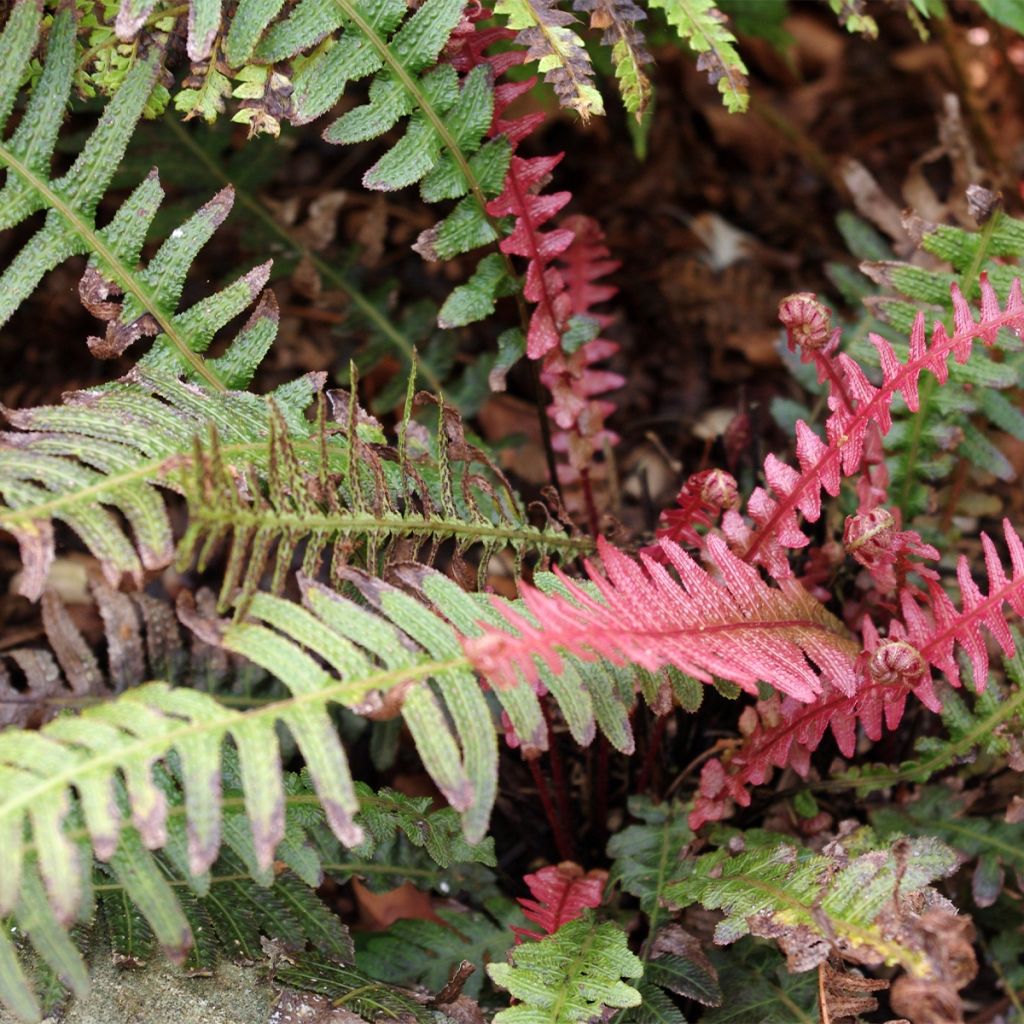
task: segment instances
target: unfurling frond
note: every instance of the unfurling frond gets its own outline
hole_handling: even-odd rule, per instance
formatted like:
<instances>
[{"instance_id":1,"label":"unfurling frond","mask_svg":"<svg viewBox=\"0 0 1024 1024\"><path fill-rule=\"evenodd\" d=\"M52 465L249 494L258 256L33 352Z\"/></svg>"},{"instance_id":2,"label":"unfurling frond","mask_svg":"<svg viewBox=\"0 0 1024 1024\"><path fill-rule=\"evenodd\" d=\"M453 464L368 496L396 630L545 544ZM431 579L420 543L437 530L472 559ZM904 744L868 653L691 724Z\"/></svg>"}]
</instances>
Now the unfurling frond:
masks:
<instances>
[{"instance_id":1,"label":"unfurling frond","mask_svg":"<svg viewBox=\"0 0 1024 1024\"><path fill-rule=\"evenodd\" d=\"M597 925L589 914L563 925L556 933L540 941L518 945L510 954L510 963L489 964L487 970L493 982L506 989L518 1004L495 1015L496 1024L582 1024L602 1014L604 1008L622 1008L639 1005L640 993L621 978L638 979L644 971L641 962L628 948L625 934L612 921Z\"/></svg>"},{"instance_id":2,"label":"unfurling frond","mask_svg":"<svg viewBox=\"0 0 1024 1024\"><path fill-rule=\"evenodd\" d=\"M466 643L467 651L479 669L498 686L515 685L518 671L530 679L537 676L536 657L557 673L563 651L584 659L605 658L653 670L669 664L707 683L714 675L731 681L756 694L759 680L800 701L811 701L822 691L823 679L845 693L853 693L858 682L854 661L860 649L837 620L796 584L789 581L780 590L767 585L756 570L739 560L718 537L709 537L708 550L721 577L714 578L676 545L663 541L663 551L682 582L677 583L663 567L644 555L639 565L605 542L598 542L605 573L589 568L597 596L565 578L565 594L548 595L523 585L522 600L540 626L507 609L503 614L520 635L514 638L495 630Z\"/></svg>"},{"instance_id":3,"label":"unfurling frond","mask_svg":"<svg viewBox=\"0 0 1024 1024\"><path fill-rule=\"evenodd\" d=\"M790 970L801 971L816 967L834 953L857 963L899 965L912 974L927 978L935 969L926 931L920 927L921 906L948 907L943 898L924 887L956 870L957 856L939 840L896 838L881 844L869 829L862 829L836 839L820 854L782 840L770 833L746 832L735 856L726 847L697 858L690 864L687 878L669 887L665 896L671 906L684 906L697 902L708 908L725 912L715 931L715 942L727 945L748 934L776 940L788 958Z\"/></svg>"}]
</instances>

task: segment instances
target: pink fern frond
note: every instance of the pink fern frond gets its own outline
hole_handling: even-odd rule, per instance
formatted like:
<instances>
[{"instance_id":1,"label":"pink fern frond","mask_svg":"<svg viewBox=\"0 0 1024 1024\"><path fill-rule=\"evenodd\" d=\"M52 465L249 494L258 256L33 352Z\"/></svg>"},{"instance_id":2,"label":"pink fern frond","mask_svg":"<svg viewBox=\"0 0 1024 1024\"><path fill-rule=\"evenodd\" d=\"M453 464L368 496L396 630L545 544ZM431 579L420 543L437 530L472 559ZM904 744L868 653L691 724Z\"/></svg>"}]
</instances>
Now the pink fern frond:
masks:
<instances>
[{"instance_id":1,"label":"pink fern frond","mask_svg":"<svg viewBox=\"0 0 1024 1024\"><path fill-rule=\"evenodd\" d=\"M975 686L979 693L986 687L990 658L982 630L987 630L1006 656L1014 655L1015 645L1005 614L1005 607L1018 616L1024 615L1024 543L1008 521L1002 524L1012 567L1008 577L992 539L981 534L989 586L985 595L970 574L967 559L961 556L957 572L963 607L959 611L935 578L927 578L928 596L921 602L914 588L905 588L901 595L903 619L891 622L888 639L880 639L870 619L865 619L863 669L868 680L852 695L829 689L810 705L774 698L758 705L756 726L746 729L742 744L727 760L706 763L691 818L691 828L725 816L732 802L744 806L750 803L749 786L762 784L774 768L791 767L806 776L812 754L830 729L843 756L854 754L858 723L872 742L881 738L883 728L892 731L898 727L911 692L934 713L942 709L932 683L932 670L937 668L954 687L962 685L955 650L961 646L970 659Z\"/></svg>"},{"instance_id":2,"label":"pink fern frond","mask_svg":"<svg viewBox=\"0 0 1024 1024\"><path fill-rule=\"evenodd\" d=\"M746 711L746 733L740 746L725 760L712 760L705 763L689 820L690 827L696 830L709 821L721 820L730 814L733 805L750 806L750 787L764 783L776 768L792 767L802 778L808 774L811 754L818 748L827 732L831 731L841 752L846 756L854 754L858 723L869 738L876 741L882 737L883 725L893 730L902 718L909 691L905 685L870 683L851 696L830 689L811 705L775 696Z\"/></svg>"},{"instance_id":3,"label":"pink fern frond","mask_svg":"<svg viewBox=\"0 0 1024 1024\"><path fill-rule=\"evenodd\" d=\"M764 466L766 487L754 489L746 510L754 526L750 527L736 511L723 516L723 530L747 561L763 564L776 577L789 573L785 549L804 547L809 539L801 532L798 516L814 523L821 514L821 492L836 496L842 477L859 473L873 430L883 435L892 427L891 405L898 392L913 412L919 407L918 385L922 373L929 370L941 384L947 379L950 355L960 363L968 361L975 338L990 346L1004 327L1024 337L1024 301L1019 280L1014 282L1004 309L985 275L981 275L981 309L978 320L957 286L953 284L954 328L951 335L940 322L935 324L929 344L926 335L924 315L919 313L911 333L907 363L901 362L889 342L875 333L869 336L881 359L883 380L878 387L872 384L857 363L844 353L835 359L843 375L841 395L833 380L829 398L831 413L826 423L827 442L822 440L802 421L797 423L797 469L769 454Z\"/></svg>"},{"instance_id":4,"label":"pink fern frond","mask_svg":"<svg viewBox=\"0 0 1024 1024\"><path fill-rule=\"evenodd\" d=\"M488 213L496 217L511 215L516 218L513 231L498 244L503 253L523 257L528 261L523 293L528 301L535 304L527 334L527 355L532 359L539 359L559 345L571 314L571 303L561 273L553 264L555 258L565 252L573 242L573 232L563 228L541 230L571 199L571 192L561 192L544 195L538 194L547 182L551 172L565 154L530 158L512 157L502 194L487 204Z\"/></svg>"},{"instance_id":5,"label":"pink fern frond","mask_svg":"<svg viewBox=\"0 0 1024 1024\"><path fill-rule=\"evenodd\" d=\"M544 867L534 873L525 875L524 879L533 898L518 898L525 917L539 926L540 931L533 931L520 927L512 927L518 942L525 938L538 939L555 932L565 924L580 917L586 909L600 907L607 877L607 872L595 871L584 874L580 866L570 861Z\"/></svg>"},{"instance_id":6,"label":"pink fern frond","mask_svg":"<svg viewBox=\"0 0 1024 1024\"><path fill-rule=\"evenodd\" d=\"M713 576L674 543L662 542L665 557L678 576L678 583L663 566L643 554L639 564L603 540L598 541L605 574L586 566L599 598L562 575L568 596L546 594L526 585L521 586L523 603L536 622L495 602L519 636L489 627L482 636L463 640L467 654L486 679L498 688L519 685L519 673L532 682L538 678L537 658L558 673L563 653L587 660L602 658L618 663L634 663L652 671L669 664L706 683L720 676L756 695L761 680L801 702L812 701L827 683L846 693L853 693L858 677L855 664L860 648L839 621L791 579L778 589L766 583L757 570L736 557L719 537L710 536L706 547L717 574Z\"/></svg>"},{"instance_id":7,"label":"pink fern frond","mask_svg":"<svg viewBox=\"0 0 1024 1024\"><path fill-rule=\"evenodd\" d=\"M988 632L1006 656L1014 655L1015 645L1004 611L1006 605L1017 616L1024 616L1024 543L1007 519L1003 521L1004 535L1011 562L1011 575L1007 576L995 545L987 534L981 533L988 583L988 593L984 595L972 577L967 558L961 555L957 569L957 578L962 597L962 607L959 611L939 584L930 579L928 597L924 608L909 591L902 594L902 612L907 641L914 646L926 663L939 669L954 686L960 686L960 675L955 652L959 645L970 659L975 687L980 692L985 688L989 669L989 656L982 628Z\"/></svg>"},{"instance_id":8,"label":"pink fern frond","mask_svg":"<svg viewBox=\"0 0 1024 1024\"><path fill-rule=\"evenodd\" d=\"M554 399L547 410L557 429L553 439L554 448L567 453L568 463L562 482L571 482L592 464L595 454L607 444L614 444L619 438L605 426L605 420L614 410L614 403L597 398L625 384L621 375L595 367L618 351L619 345L607 339L596 337L568 353L562 344L545 354L540 377ZM611 299L619 291L616 287L600 282L601 278L617 270L620 262L611 259L600 226L591 217L573 216L565 219L562 226L573 233L573 242L558 259L571 316L589 316L604 327L612 318L594 311L594 307Z\"/></svg>"}]
</instances>

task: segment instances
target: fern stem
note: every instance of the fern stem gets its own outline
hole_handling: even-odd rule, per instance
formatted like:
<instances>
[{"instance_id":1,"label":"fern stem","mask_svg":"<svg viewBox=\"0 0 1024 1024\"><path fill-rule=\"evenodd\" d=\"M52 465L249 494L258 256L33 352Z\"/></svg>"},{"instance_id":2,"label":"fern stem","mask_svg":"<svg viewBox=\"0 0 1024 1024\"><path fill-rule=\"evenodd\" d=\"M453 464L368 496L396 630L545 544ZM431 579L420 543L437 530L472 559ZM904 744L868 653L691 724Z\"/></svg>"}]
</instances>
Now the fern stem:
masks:
<instances>
[{"instance_id":1,"label":"fern stem","mask_svg":"<svg viewBox=\"0 0 1024 1024\"><path fill-rule=\"evenodd\" d=\"M292 539L321 531L335 538L349 533L393 535L396 531L415 536L449 536L477 541L497 539L511 543L535 543L541 539L540 531L453 519L422 519L411 515L389 518L346 513L311 515L303 513L288 513L265 509L254 510L236 507L221 512L216 508L199 504L191 510L190 522L202 524L211 533L224 529L266 529L270 527L276 532L288 534ZM594 550L589 538L552 534L550 547L562 549L576 555Z\"/></svg>"},{"instance_id":2,"label":"fern stem","mask_svg":"<svg viewBox=\"0 0 1024 1024\"><path fill-rule=\"evenodd\" d=\"M236 201L290 247L295 254L310 261L320 275L345 294L367 320L394 346L412 360L415 346L365 295L334 267L296 239L290 231L276 220L263 204L226 175L223 169L203 148L196 144L192 134L173 116L167 122L169 129L181 146L217 180L235 188ZM427 363L420 362L416 369L432 390L438 393L444 393L442 382Z\"/></svg>"},{"instance_id":3,"label":"fern stem","mask_svg":"<svg viewBox=\"0 0 1024 1024\"><path fill-rule=\"evenodd\" d=\"M548 733L548 745L552 776L552 782L561 822L566 826L572 856L563 859L576 860L575 845L572 840L572 815L570 806L568 785L558 739L554 729L548 697L540 701Z\"/></svg>"},{"instance_id":4,"label":"fern stem","mask_svg":"<svg viewBox=\"0 0 1024 1024\"><path fill-rule=\"evenodd\" d=\"M526 759L543 810L554 839L559 856L561 860L574 860L572 847L562 821L556 811L550 795L546 780L541 772L538 758L534 757Z\"/></svg>"},{"instance_id":5,"label":"fern stem","mask_svg":"<svg viewBox=\"0 0 1024 1024\"><path fill-rule=\"evenodd\" d=\"M62 196L53 189L47 180L36 172L0 141L0 161L6 164L40 196L48 207L58 213L85 243L89 251L99 257L102 271L111 276L125 295L134 295L198 377L216 391L226 391L226 387L208 367L200 354L192 350L174 322L173 315L168 314L158 303L151 287L139 278L134 269L125 264L92 224L78 213Z\"/></svg>"}]
</instances>

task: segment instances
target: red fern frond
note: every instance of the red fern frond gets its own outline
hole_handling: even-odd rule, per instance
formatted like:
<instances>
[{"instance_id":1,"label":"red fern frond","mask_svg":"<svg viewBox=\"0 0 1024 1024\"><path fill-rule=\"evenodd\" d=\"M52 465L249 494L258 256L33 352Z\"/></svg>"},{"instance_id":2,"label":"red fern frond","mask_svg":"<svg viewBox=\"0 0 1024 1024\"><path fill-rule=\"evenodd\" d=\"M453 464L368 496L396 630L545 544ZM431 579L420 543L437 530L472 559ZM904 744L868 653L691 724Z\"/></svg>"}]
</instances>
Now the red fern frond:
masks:
<instances>
[{"instance_id":1,"label":"red fern frond","mask_svg":"<svg viewBox=\"0 0 1024 1024\"><path fill-rule=\"evenodd\" d=\"M752 802L748 787L764 783L775 768L791 767L804 778L808 774L811 754L817 749L826 733L831 730L841 752L848 757L854 754L858 722L870 740L878 741L884 728L895 729L902 718L909 691L905 685L870 683L853 695L846 695L831 689L812 704L801 704L791 699L780 700L777 695L745 711L741 721L745 734L742 743L727 760L712 760L705 763L689 820L690 827L696 830L709 821L721 820L731 813L732 805L747 806Z\"/></svg>"},{"instance_id":2,"label":"red fern frond","mask_svg":"<svg viewBox=\"0 0 1024 1024\"><path fill-rule=\"evenodd\" d=\"M713 760L704 766L690 827L725 816L731 801L746 806L750 801L748 786L764 783L773 768L789 767L806 776L810 756L830 729L842 754L848 757L854 753L858 723L873 742L881 738L883 727L892 732L899 724L910 692L935 713L942 709L932 685L931 670L936 667L954 687L962 685L955 652L959 644L970 658L975 688L982 692L988 679L989 657L982 628L987 630L1007 657L1014 655L1015 645L1003 612L1006 605L1018 616L1024 615L1024 543L1008 521L1004 521L1004 534L1013 570L1008 578L993 542L984 532L981 536L989 584L986 596L971 576L966 557L961 557L957 572L963 607L959 611L935 578L927 580L929 591L923 608L910 587L902 593L903 622L892 622L887 640L880 639L870 620L864 620L866 685L852 695L829 690L810 705L774 699L758 704L756 726L744 728L744 741L725 763Z\"/></svg>"},{"instance_id":3,"label":"red fern frond","mask_svg":"<svg viewBox=\"0 0 1024 1024\"><path fill-rule=\"evenodd\" d=\"M571 199L571 193L565 191L542 195L538 194L548 181L552 170L563 158L564 152L556 155L530 158L512 157L502 194L487 204L488 213L496 217L511 215L517 219L513 231L498 244L503 253L523 257L528 261L523 293L528 301L535 304L527 334L527 355L532 359L539 359L559 345L572 311L571 302L560 271L553 265L555 259L567 250L573 241L573 232L563 228L541 230Z\"/></svg>"},{"instance_id":4,"label":"red fern frond","mask_svg":"<svg viewBox=\"0 0 1024 1024\"><path fill-rule=\"evenodd\" d=\"M605 427L605 420L615 409L614 403L596 397L622 386L625 382L621 375L594 367L618 351L619 345L597 336L570 353L561 344L545 355L540 377L554 399L547 410L557 429L553 442L555 449L567 453L569 464L563 482L569 482L590 466L596 453L606 444L614 444L619 437ZM599 283L600 279L618 269L620 262L610 259L599 224L590 217L574 216L565 219L562 226L573 233L574 240L560 258L564 287L569 300L570 315L591 317L603 328L612 318L595 312L594 307L610 300L619 291L615 286Z\"/></svg>"},{"instance_id":5,"label":"red fern frond","mask_svg":"<svg viewBox=\"0 0 1024 1024\"><path fill-rule=\"evenodd\" d=\"M561 669L560 650L586 660L605 658L614 662L638 664L652 671L669 664L703 681L711 682L714 676L727 679L756 695L761 680L802 702L812 701L828 682L844 693L853 693L857 682L855 661L860 649L838 620L791 579L780 588L768 586L757 570L736 557L719 537L709 536L706 548L718 574L716 579L674 543L662 542L664 554L679 578L678 583L661 564L642 554L640 565L606 542L598 541L605 574L586 564L600 600L566 577L561 577L569 596L549 595L521 584L522 599L535 621L495 602L519 636L489 627L481 637L464 639L465 650L478 669L496 686L518 686L520 672L530 681L536 681L538 656L556 673Z\"/></svg>"},{"instance_id":6,"label":"red fern frond","mask_svg":"<svg viewBox=\"0 0 1024 1024\"><path fill-rule=\"evenodd\" d=\"M598 907L602 901L607 872L595 871L584 874L578 864L569 861L556 865L547 866L534 873L525 875L524 879L534 899L518 898L526 918L540 926L540 931L533 931L519 927L513 927L518 942L525 938L540 939L547 934L553 934L563 925L581 916L585 909Z\"/></svg>"},{"instance_id":7,"label":"red fern frond","mask_svg":"<svg viewBox=\"0 0 1024 1024\"><path fill-rule=\"evenodd\" d=\"M887 340L876 334L869 335L881 359L883 379L880 387L873 386L857 363L844 353L835 359L843 375L842 394L833 380L829 398L831 413L826 423L827 442L820 439L803 420L796 423L798 470L770 454L763 464L767 487L754 489L746 510L754 524L751 528L737 512L728 512L723 518L723 530L746 561L763 564L777 578L791 573L784 549L805 547L809 540L799 527L798 514L813 523L821 514L821 491L837 496L842 477L859 473L871 432L887 433L892 426L891 405L897 393L902 394L910 411L918 411L918 380L926 369L942 384L948 378L948 357L952 356L960 363L968 361L975 338L991 345L1004 327L1024 337L1024 301L1019 280L1014 282L1005 309L1001 309L997 294L982 274L980 316L976 321L967 301L954 283L951 290L954 309L954 331L950 335L940 322L934 326L930 345L926 337L924 314L919 313L910 337L908 362L902 364Z\"/></svg>"},{"instance_id":8,"label":"red fern frond","mask_svg":"<svg viewBox=\"0 0 1024 1024\"><path fill-rule=\"evenodd\" d=\"M910 592L903 593L902 609L906 638L926 663L939 669L954 686L960 686L960 676L955 654L956 646L962 647L971 661L974 684L979 692L984 689L988 677L989 659L982 628L987 630L1006 656L1012 656L1016 648L1004 614L1004 604L1018 616L1024 615L1024 544L1008 520L1004 520L1003 529L1012 567L1011 576L1007 577L994 543L984 532L981 537L989 585L988 594L983 594L971 575L967 557L961 556L956 570L962 598L962 608L959 612L946 593L936 581L930 580L927 607L923 609Z\"/></svg>"}]
</instances>

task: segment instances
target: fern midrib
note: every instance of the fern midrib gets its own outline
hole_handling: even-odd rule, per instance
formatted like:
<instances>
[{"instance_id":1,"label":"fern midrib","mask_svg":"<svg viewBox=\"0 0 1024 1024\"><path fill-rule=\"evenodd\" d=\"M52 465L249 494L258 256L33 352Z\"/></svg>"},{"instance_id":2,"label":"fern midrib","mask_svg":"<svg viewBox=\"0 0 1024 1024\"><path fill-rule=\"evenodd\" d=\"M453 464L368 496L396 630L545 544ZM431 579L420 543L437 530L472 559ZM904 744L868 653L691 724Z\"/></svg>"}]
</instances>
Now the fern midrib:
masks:
<instances>
[{"instance_id":1,"label":"fern midrib","mask_svg":"<svg viewBox=\"0 0 1024 1024\"><path fill-rule=\"evenodd\" d=\"M577 986L577 979L586 963L588 953L596 937L596 926L587 933L585 938L576 949L574 957L570 966L566 973L565 983L559 987L557 996L551 1007L548 1018L553 1024L557 1024L561 1019L561 1013L570 993L575 991Z\"/></svg>"},{"instance_id":2,"label":"fern midrib","mask_svg":"<svg viewBox=\"0 0 1024 1024\"><path fill-rule=\"evenodd\" d=\"M292 538L322 531L335 536L347 532L421 535L463 537L475 540L497 539L511 543L516 542L541 544L578 553L593 551L594 544L589 538L546 533L534 527L507 527L461 520L429 519L414 515L395 514L392 518L345 512L313 514L232 508L225 511L201 504L190 509L190 521L207 524L211 530L228 527L288 533Z\"/></svg>"},{"instance_id":3,"label":"fern midrib","mask_svg":"<svg viewBox=\"0 0 1024 1024\"><path fill-rule=\"evenodd\" d=\"M75 780L83 774L106 770L111 774L126 763L147 763L165 756L183 740L213 733L227 735L233 725L267 718L272 726L290 711L305 706L356 701L375 689L384 690L401 682L412 682L438 674L472 668L465 656L438 661L430 661L402 668L375 673L357 680L340 681L316 691L291 697L257 709L242 713L221 707L223 714L216 719L190 723L157 736L144 738L87 758L54 775L44 777L38 784L26 787L0 805L0 817L21 811L55 791L63 791L74 786Z\"/></svg>"},{"instance_id":4,"label":"fern midrib","mask_svg":"<svg viewBox=\"0 0 1024 1024\"><path fill-rule=\"evenodd\" d=\"M133 469L107 476L93 484L58 496L48 501L17 509L0 508L0 528L8 529L8 524L53 517L62 510L92 501L102 501L102 495L142 480L180 489L171 479L171 474L179 470L184 474L195 464L195 455L183 451L147 461ZM263 453L269 458L270 436L264 440L222 445L219 450L222 455L246 456ZM318 438L289 439L295 450L319 452Z\"/></svg>"},{"instance_id":5,"label":"fern midrib","mask_svg":"<svg viewBox=\"0 0 1024 1024\"><path fill-rule=\"evenodd\" d=\"M649 928L647 937L644 942L640 954L640 959L646 962L648 958L651 946L656 936L658 923L661 915L662 903L662 896L666 882L673 819L670 813L663 823L655 888L653 908L649 914Z\"/></svg>"},{"instance_id":6,"label":"fern midrib","mask_svg":"<svg viewBox=\"0 0 1024 1024\"><path fill-rule=\"evenodd\" d=\"M49 208L57 212L71 228L86 244L90 252L96 254L105 264L104 269L112 274L123 293L136 295L146 310L196 374L215 390L226 391L226 387L208 367L203 357L191 349L173 322L161 308L148 285L141 281L100 236L99 232L43 178L37 174L0 141L0 158L39 194Z\"/></svg>"},{"instance_id":7,"label":"fern midrib","mask_svg":"<svg viewBox=\"0 0 1024 1024\"><path fill-rule=\"evenodd\" d=\"M334 267L298 240L254 197L226 175L224 171L194 139L177 118L172 117L166 122L178 142L217 180L234 188L237 202L249 211L298 255L309 260L320 275L343 292L367 320L412 361L416 348L367 297ZM432 390L438 393L444 393L443 383L427 362L420 360L417 364L417 373L421 375Z\"/></svg>"}]
</instances>

